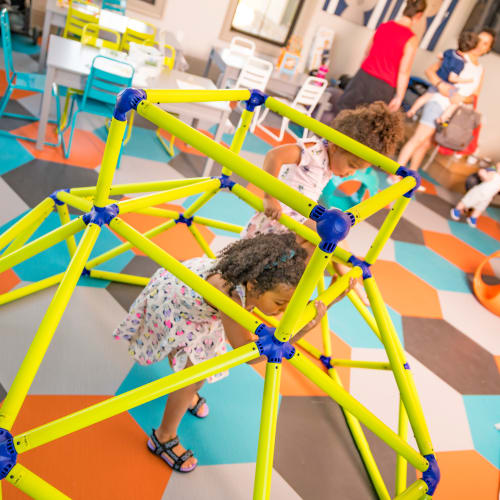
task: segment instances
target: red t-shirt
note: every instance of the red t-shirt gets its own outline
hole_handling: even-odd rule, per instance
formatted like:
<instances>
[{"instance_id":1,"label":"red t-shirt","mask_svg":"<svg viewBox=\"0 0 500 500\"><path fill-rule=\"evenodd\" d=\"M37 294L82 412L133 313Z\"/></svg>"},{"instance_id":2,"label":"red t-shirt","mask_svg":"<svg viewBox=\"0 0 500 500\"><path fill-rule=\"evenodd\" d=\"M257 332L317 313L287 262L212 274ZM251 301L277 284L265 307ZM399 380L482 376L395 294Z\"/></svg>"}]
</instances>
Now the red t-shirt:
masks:
<instances>
[{"instance_id":1,"label":"red t-shirt","mask_svg":"<svg viewBox=\"0 0 500 500\"><path fill-rule=\"evenodd\" d=\"M374 34L373 41L369 54L363 62L361 68L367 73L386 82L392 87L396 88L399 68L405 45L414 34L409 28L401 25L393 21L381 24Z\"/></svg>"}]
</instances>

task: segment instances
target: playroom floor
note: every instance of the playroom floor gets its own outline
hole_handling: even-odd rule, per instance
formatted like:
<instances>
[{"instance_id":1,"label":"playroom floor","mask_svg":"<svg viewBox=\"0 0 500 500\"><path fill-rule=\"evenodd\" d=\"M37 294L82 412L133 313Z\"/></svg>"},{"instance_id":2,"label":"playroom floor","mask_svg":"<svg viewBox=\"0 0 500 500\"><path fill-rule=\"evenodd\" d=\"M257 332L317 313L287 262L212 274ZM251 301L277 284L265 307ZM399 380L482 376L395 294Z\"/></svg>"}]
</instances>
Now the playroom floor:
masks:
<instances>
[{"instance_id":1,"label":"playroom floor","mask_svg":"<svg viewBox=\"0 0 500 500\"><path fill-rule=\"evenodd\" d=\"M412 369L443 477L434 497L438 500L496 499L498 495L500 456L499 435L493 424L500 422L500 319L481 306L471 292L471 274L485 257L500 248L500 208L489 208L474 230L462 222L449 221L449 209L457 197L425 178L426 193L417 193L373 269ZM195 472L185 475L174 473L146 449L147 434L160 423L165 397L22 455L18 461L74 499L113 499L240 500L251 498L263 383L263 366L234 368L229 377L216 384L207 384L201 391L210 404L210 417L202 421L186 414L179 431L184 446L192 448L200 463ZM16 434L161 377L170 370L165 362L144 368L133 363L124 344L110 336L141 288L135 286L81 279L57 330L14 427ZM271 498L277 500L333 498L359 500L376 498L338 406L286 364L282 381ZM59 148L34 149L33 143L0 136L0 200L0 233L55 189L96 184L106 134L102 119L81 114L70 159L64 159ZM205 159L177 140L174 158L167 156L147 123L137 119L130 143L125 147L115 183L200 176ZM52 288L1 307L0 401L8 390L56 288ZM379 342L346 299L329 310L334 357L383 361L385 354ZM395 431L397 426L398 403L396 385L390 372L340 369L341 379L350 392ZM0 293L62 271L69 261L66 247L63 243L1 275ZM200 211L201 215L244 225L253 211L231 194L222 191ZM154 240L181 261L202 253L183 225ZM107 270L150 276L157 266L135 249L102 267ZM368 431L368 439L390 493L394 491L395 453ZM348 240L357 256L366 253L384 216L380 213L355 227ZM261 134L247 136L241 155L260 166L264 155L274 144ZM18 70L31 71L36 67L36 49L15 38L15 64ZM40 96L17 93L7 108L36 114ZM222 248L235 237L223 231L206 229L202 232L214 250ZM3 118L0 123L3 130L34 134L37 125ZM106 227L100 235L95 255L115 246L120 240ZM125 218L144 231L158 222L146 216L129 215ZM4 481L3 499L27 498ZM39 230L44 232L58 226L58 214L52 213ZM307 340L320 347L318 331L313 331ZM171 205L187 207L192 200L186 198ZM409 466L408 480L413 483L416 471ZM230 143L232 136L224 135L224 143Z\"/></svg>"}]
</instances>

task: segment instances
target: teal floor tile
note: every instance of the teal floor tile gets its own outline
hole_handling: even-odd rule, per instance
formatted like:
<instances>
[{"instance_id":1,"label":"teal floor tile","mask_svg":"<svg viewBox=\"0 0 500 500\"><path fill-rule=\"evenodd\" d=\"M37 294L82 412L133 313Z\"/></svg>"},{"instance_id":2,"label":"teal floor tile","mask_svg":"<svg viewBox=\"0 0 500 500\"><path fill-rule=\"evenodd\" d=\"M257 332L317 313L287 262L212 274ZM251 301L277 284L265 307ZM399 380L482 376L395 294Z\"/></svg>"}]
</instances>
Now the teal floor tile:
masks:
<instances>
[{"instance_id":1,"label":"teal floor tile","mask_svg":"<svg viewBox=\"0 0 500 500\"><path fill-rule=\"evenodd\" d=\"M2 160L0 164L0 176L30 161L34 158L17 140L6 135L0 135L0 149L2 152Z\"/></svg>"},{"instance_id":2,"label":"teal floor tile","mask_svg":"<svg viewBox=\"0 0 500 500\"><path fill-rule=\"evenodd\" d=\"M423 178L435 185L438 186L440 185L437 181L426 172L421 169L420 168L419 173L421 176Z\"/></svg>"},{"instance_id":3,"label":"teal floor tile","mask_svg":"<svg viewBox=\"0 0 500 500\"><path fill-rule=\"evenodd\" d=\"M330 329L353 348L383 348L382 344L375 334L348 299L345 298L330 308L328 312L328 317ZM404 340L402 322L401 316L387 305L389 313L401 343L404 347Z\"/></svg>"},{"instance_id":4,"label":"teal floor tile","mask_svg":"<svg viewBox=\"0 0 500 500\"><path fill-rule=\"evenodd\" d=\"M13 268L21 280L31 282L37 281L62 272L66 270L70 260L66 243L63 241L23 262ZM103 227L95 246L90 255L91 259L123 243L107 227ZM135 257L133 251L128 251L97 267L101 270L119 272ZM51 231L60 227L59 216L55 213L51 213L28 241L31 241ZM109 281L93 279L86 277L82 277L78 284L84 286L92 286L103 288L109 285ZM19 217L0 228L1 234L19 219ZM74 237L78 243L83 233L82 231Z\"/></svg>"},{"instance_id":5,"label":"teal floor tile","mask_svg":"<svg viewBox=\"0 0 500 500\"><path fill-rule=\"evenodd\" d=\"M265 155L269 150L273 148L270 144L251 133L248 133L243 144L242 149L244 151ZM232 143L233 138L233 134L223 134L222 141L229 145Z\"/></svg>"},{"instance_id":6,"label":"teal floor tile","mask_svg":"<svg viewBox=\"0 0 500 500\"><path fill-rule=\"evenodd\" d=\"M500 469L500 431L495 428L495 424L500 423L500 396L494 395L467 395L463 396L467 415L471 431L474 446L477 451L496 467Z\"/></svg>"},{"instance_id":7,"label":"teal floor tile","mask_svg":"<svg viewBox=\"0 0 500 500\"><path fill-rule=\"evenodd\" d=\"M395 253L396 261L405 268L412 272L435 288L441 290L470 293L470 285L466 274L454 265L428 248L423 246L405 242L395 241Z\"/></svg>"},{"instance_id":8,"label":"teal floor tile","mask_svg":"<svg viewBox=\"0 0 500 500\"><path fill-rule=\"evenodd\" d=\"M255 212L252 208L233 194L225 191L220 191L206 204L196 212L196 215L243 226L244 227ZM217 235L228 236L236 236L238 234L207 226L212 231ZM197 199L199 195L188 197L183 204L184 208L188 207Z\"/></svg>"},{"instance_id":9,"label":"teal floor tile","mask_svg":"<svg viewBox=\"0 0 500 500\"><path fill-rule=\"evenodd\" d=\"M498 222L500 222L500 207L498 207L490 205L487 209L486 211L489 216Z\"/></svg>"},{"instance_id":10,"label":"teal floor tile","mask_svg":"<svg viewBox=\"0 0 500 500\"><path fill-rule=\"evenodd\" d=\"M210 410L209 416L202 420L188 413L182 419L178 433L183 446L192 449L200 465L213 465L255 462L260 421L261 402L263 390L263 379L248 365L244 364L231 369L229 376L212 384L205 383L200 392L207 400ZM135 364L119 388L117 394L121 394L127 391L172 373L167 358L158 363L147 366ZM165 396L130 410L130 414L147 434L161 423L167 397Z\"/></svg>"},{"instance_id":11,"label":"teal floor tile","mask_svg":"<svg viewBox=\"0 0 500 500\"><path fill-rule=\"evenodd\" d=\"M467 223L463 222L450 221L448 221L452 234L474 248L486 255L489 255L498 250L499 246L499 241L486 234L479 229L470 227Z\"/></svg>"}]
</instances>

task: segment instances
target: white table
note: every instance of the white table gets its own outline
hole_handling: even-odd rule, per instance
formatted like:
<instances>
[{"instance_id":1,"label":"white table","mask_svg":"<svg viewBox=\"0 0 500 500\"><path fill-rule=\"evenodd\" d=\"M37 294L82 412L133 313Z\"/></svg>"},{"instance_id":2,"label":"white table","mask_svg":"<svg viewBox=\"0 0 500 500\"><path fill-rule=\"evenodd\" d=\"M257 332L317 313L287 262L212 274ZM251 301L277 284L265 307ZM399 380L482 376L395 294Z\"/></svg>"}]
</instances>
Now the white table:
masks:
<instances>
[{"instance_id":1,"label":"white table","mask_svg":"<svg viewBox=\"0 0 500 500\"><path fill-rule=\"evenodd\" d=\"M39 150L43 149L46 128L49 116L52 94L51 90L53 83L77 89L84 89L93 58L99 54L99 50L93 47L83 45L79 42L54 35L50 35L45 88L43 96L36 146ZM189 86L211 90L217 89L214 83L209 79L174 70L170 70L166 67L156 68L149 66L136 67L132 86L139 88L147 88L176 89ZM167 111L189 117L193 119L199 119L218 124L214 139L218 143L222 136L225 123L229 116L231 110L227 102L219 102L181 103L168 103L160 105ZM213 164L213 160L207 157L204 172L205 176Z\"/></svg>"},{"instance_id":2,"label":"white table","mask_svg":"<svg viewBox=\"0 0 500 500\"><path fill-rule=\"evenodd\" d=\"M42 36L39 60L39 71L43 72L45 68L50 30L51 26L55 26L61 28L65 27L68 9L67 5L62 5L56 0L47 0ZM150 26L138 20L130 18L109 10L101 10L97 8L100 12L99 17L99 24L104 27L110 28L123 34L128 27L142 33L149 33L153 30ZM176 60L180 61L184 59L180 43L172 33L168 32L164 32L164 43L171 45L176 49ZM79 9L86 7L79 7Z\"/></svg>"}]
</instances>

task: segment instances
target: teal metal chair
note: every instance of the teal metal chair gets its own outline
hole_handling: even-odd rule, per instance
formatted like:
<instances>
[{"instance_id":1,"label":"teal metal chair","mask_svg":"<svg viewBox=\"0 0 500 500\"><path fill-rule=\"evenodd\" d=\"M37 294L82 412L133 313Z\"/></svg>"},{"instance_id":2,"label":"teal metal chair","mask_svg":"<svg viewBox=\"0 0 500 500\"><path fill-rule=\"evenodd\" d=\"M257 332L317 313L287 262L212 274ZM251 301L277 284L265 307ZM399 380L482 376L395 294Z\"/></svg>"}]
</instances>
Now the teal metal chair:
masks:
<instances>
[{"instance_id":1,"label":"teal metal chair","mask_svg":"<svg viewBox=\"0 0 500 500\"><path fill-rule=\"evenodd\" d=\"M0 104L0 120L2 116L24 119L31 121L38 121L39 117L36 116L11 113L5 111L8 102L14 90L21 90L33 92L44 93L45 85L45 75L30 73L16 72L13 63L11 33L8 13L6 9L2 9L0 16L0 21L2 41L2 46L4 55L6 79L8 84L4 94L1 99ZM52 93L56 100L57 121L50 120L49 123L59 123L60 115L60 106L56 83L52 88ZM1 135L6 135L34 142L36 142L36 139L10 133L6 131L0 131ZM60 140L56 143L44 143L53 146L59 146Z\"/></svg>"},{"instance_id":2,"label":"teal metal chair","mask_svg":"<svg viewBox=\"0 0 500 500\"><path fill-rule=\"evenodd\" d=\"M78 113L85 112L101 116L110 119L113 117L117 94L122 90L131 86L134 73L134 67L128 63L120 61L102 55L98 55L93 59L90 72L83 95L73 94L71 97L70 112L66 127L60 131L60 141L61 139L65 158L69 157L76 120ZM68 128L72 128L67 147L63 135Z\"/></svg>"},{"instance_id":3,"label":"teal metal chair","mask_svg":"<svg viewBox=\"0 0 500 500\"><path fill-rule=\"evenodd\" d=\"M334 207L343 210L347 210L362 201L366 191L369 191L370 196L375 195L379 189L379 180L375 171L371 167L364 170L358 170L351 176L343 178L334 176L327 184L323 190L319 202L328 207ZM355 180L361 183L359 189L351 195L346 195L337 189L341 184L350 180Z\"/></svg>"},{"instance_id":4,"label":"teal metal chair","mask_svg":"<svg viewBox=\"0 0 500 500\"><path fill-rule=\"evenodd\" d=\"M102 9L111 10L119 13L123 15L125 15L126 5L126 0L103 0L102 3Z\"/></svg>"}]
</instances>

